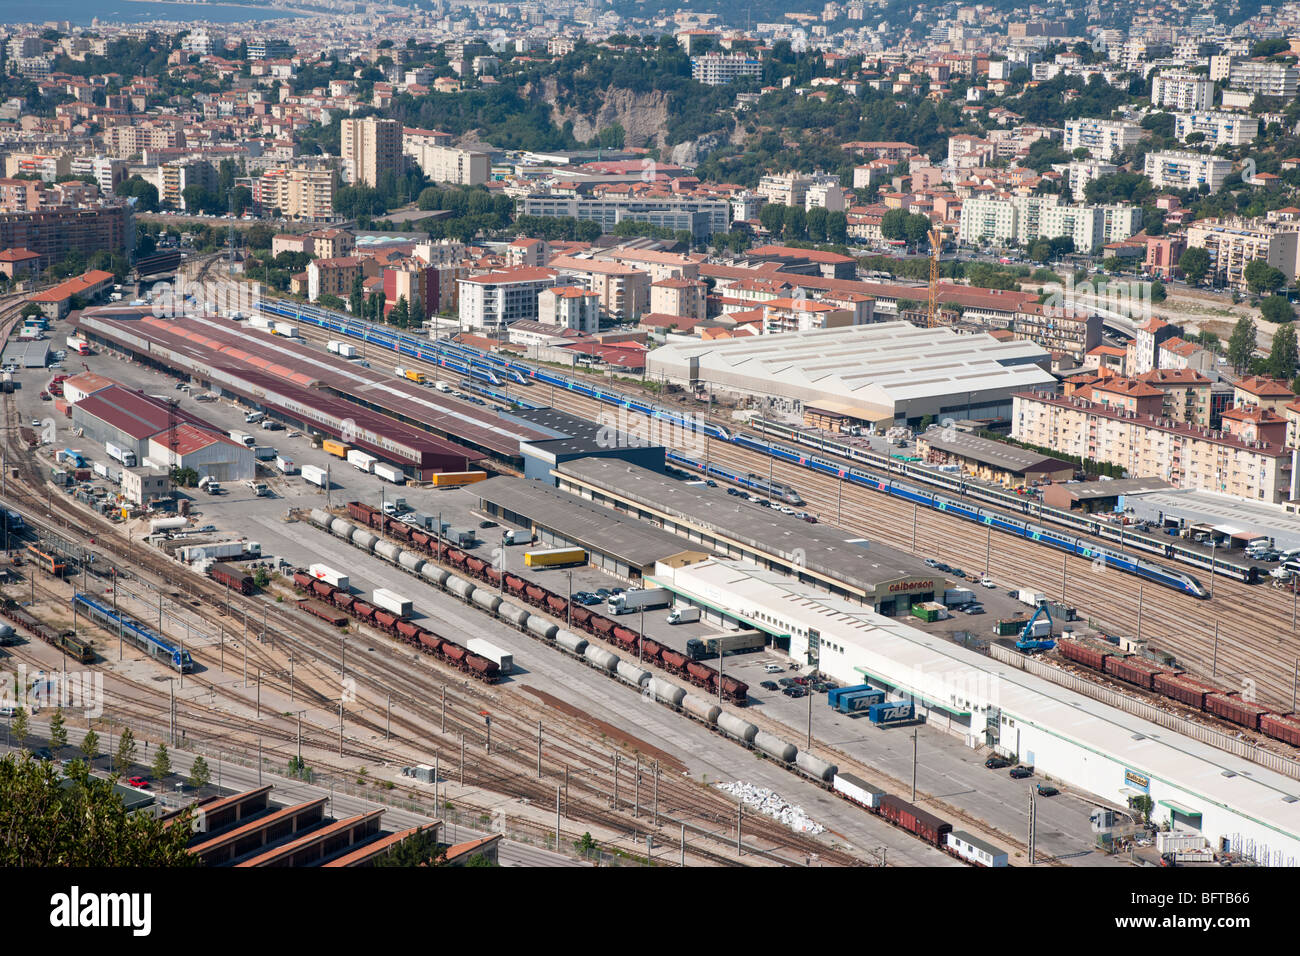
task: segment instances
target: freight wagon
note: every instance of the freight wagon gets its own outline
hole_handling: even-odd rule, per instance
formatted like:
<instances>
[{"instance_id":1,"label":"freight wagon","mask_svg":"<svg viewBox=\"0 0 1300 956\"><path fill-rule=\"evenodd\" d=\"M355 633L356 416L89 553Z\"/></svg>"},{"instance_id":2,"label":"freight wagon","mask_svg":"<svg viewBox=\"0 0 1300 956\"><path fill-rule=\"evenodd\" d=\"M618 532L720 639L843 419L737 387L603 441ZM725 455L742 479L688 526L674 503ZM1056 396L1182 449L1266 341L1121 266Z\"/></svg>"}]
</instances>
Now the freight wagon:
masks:
<instances>
[{"instance_id":1,"label":"freight wagon","mask_svg":"<svg viewBox=\"0 0 1300 956\"><path fill-rule=\"evenodd\" d=\"M948 833L952 831L951 824L891 794L886 793L881 796L879 810L881 816L934 846L942 848Z\"/></svg>"},{"instance_id":2,"label":"freight wagon","mask_svg":"<svg viewBox=\"0 0 1300 956\"><path fill-rule=\"evenodd\" d=\"M1159 665L1129 656L1131 657L1108 657L1105 661L1105 672L1147 690L1152 690L1154 678L1157 673L1167 673L1168 669Z\"/></svg>"},{"instance_id":3,"label":"freight wagon","mask_svg":"<svg viewBox=\"0 0 1300 956\"><path fill-rule=\"evenodd\" d=\"M1259 730L1262 715L1268 712L1268 709L1245 700L1238 694L1225 694L1214 693L1206 695L1205 704L1207 712L1228 721L1253 730Z\"/></svg>"},{"instance_id":4,"label":"freight wagon","mask_svg":"<svg viewBox=\"0 0 1300 956\"><path fill-rule=\"evenodd\" d=\"M216 581L233 590L246 595L250 595L254 592L255 586L254 578L244 569L236 565L214 564L209 571L209 575Z\"/></svg>"},{"instance_id":5,"label":"freight wagon","mask_svg":"<svg viewBox=\"0 0 1300 956\"><path fill-rule=\"evenodd\" d=\"M496 663L501 674L510 674L513 670L513 654L508 652L485 640L479 639L470 639L466 645L468 650Z\"/></svg>"},{"instance_id":6,"label":"freight wagon","mask_svg":"<svg viewBox=\"0 0 1300 956\"><path fill-rule=\"evenodd\" d=\"M341 627L347 624L347 615L341 611L316 599L304 598L297 602L300 609L320 619L333 626Z\"/></svg>"},{"instance_id":7,"label":"freight wagon","mask_svg":"<svg viewBox=\"0 0 1300 956\"><path fill-rule=\"evenodd\" d=\"M857 776L847 773L837 773L834 778L833 789L848 799L870 810L875 811L879 809L881 798L885 796L886 792L867 783Z\"/></svg>"}]
</instances>

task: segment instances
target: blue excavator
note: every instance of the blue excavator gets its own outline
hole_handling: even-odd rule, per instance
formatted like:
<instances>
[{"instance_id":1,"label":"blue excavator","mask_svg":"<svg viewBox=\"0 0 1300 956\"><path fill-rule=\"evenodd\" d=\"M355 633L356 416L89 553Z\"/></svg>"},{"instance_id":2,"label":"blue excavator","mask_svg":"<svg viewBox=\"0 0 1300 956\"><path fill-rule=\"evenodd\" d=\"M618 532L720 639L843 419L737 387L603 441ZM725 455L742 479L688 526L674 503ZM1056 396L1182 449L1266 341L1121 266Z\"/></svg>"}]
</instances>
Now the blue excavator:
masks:
<instances>
[{"instance_id":1,"label":"blue excavator","mask_svg":"<svg viewBox=\"0 0 1300 956\"><path fill-rule=\"evenodd\" d=\"M1032 653L1049 650L1056 646L1052 636L1052 620L1047 603L1042 603L1038 607L1021 632L1015 646L1019 650L1026 653ZM1046 620L1039 625L1040 616L1045 616Z\"/></svg>"}]
</instances>

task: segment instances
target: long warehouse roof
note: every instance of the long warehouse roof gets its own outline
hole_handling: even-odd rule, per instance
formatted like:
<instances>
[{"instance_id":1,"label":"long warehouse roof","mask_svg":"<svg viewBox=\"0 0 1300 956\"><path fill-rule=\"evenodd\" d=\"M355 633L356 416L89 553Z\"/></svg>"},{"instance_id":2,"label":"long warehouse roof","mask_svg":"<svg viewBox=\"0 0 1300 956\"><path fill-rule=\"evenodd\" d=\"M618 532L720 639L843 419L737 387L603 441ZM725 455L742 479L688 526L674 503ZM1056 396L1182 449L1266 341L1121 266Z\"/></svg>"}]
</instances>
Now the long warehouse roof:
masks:
<instances>
[{"instance_id":1,"label":"long warehouse roof","mask_svg":"<svg viewBox=\"0 0 1300 956\"><path fill-rule=\"evenodd\" d=\"M954 691L971 699L971 705L992 704L1016 718L1257 821L1295 841L1300 841L1300 782L1021 670L968 650L904 623L769 571L736 561L710 560L674 570L672 589L737 608L780 607L782 614L819 629L823 641L832 633L855 645L879 672L878 679L902 684L905 689L932 700L948 700ZM671 582L658 572L654 579L662 585Z\"/></svg>"},{"instance_id":2,"label":"long warehouse roof","mask_svg":"<svg viewBox=\"0 0 1300 956\"><path fill-rule=\"evenodd\" d=\"M694 485L618 460L587 458L558 464L556 472L591 484L642 505L746 545L758 553L766 553L871 594L882 584L906 577L932 577L941 590L944 577L911 556L828 525L814 524L727 494L722 488Z\"/></svg>"}]
</instances>

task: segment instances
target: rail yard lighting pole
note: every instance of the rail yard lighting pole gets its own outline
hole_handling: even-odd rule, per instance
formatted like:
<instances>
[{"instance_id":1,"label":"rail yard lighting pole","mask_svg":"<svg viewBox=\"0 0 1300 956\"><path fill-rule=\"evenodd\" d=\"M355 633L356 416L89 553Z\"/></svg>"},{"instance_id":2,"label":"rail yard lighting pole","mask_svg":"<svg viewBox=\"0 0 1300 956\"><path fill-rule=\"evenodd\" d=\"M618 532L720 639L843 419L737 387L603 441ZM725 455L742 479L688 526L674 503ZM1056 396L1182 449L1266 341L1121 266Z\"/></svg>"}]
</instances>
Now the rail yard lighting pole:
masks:
<instances>
[{"instance_id":1,"label":"rail yard lighting pole","mask_svg":"<svg viewBox=\"0 0 1300 956\"><path fill-rule=\"evenodd\" d=\"M991 574L991 524L987 526L986 543L986 551L985 574L987 575Z\"/></svg>"},{"instance_id":2,"label":"rail yard lighting pole","mask_svg":"<svg viewBox=\"0 0 1300 956\"><path fill-rule=\"evenodd\" d=\"M917 763L917 753L918 743L917 728L914 727L913 737L912 735L913 750L912 787L911 794L911 802L915 803L916 797Z\"/></svg>"},{"instance_id":3,"label":"rail yard lighting pole","mask_svg":"<svg viewBox=\"0 0 1300 956\"><path fill-rule=\"evenodd\" d=\"M500 583L499 585L500 593L504 594L504 583L506 572L506 532L503 528L501 531L500 562Z\"/></svg>"},{"instance_id":4,"label":"rail yard lighting pole","mask_svg":"<svg viewBox=\"0 0 1300 956\"><path fill-rule=\"evenodd\" d=\"M1215 560L1216 556L1217 540L1211 538L1211 563L1209 585L1209 595L1212 600L1214 596L1216 562Z\"/></svg>"},{"instance_id":5,"label":"rail yard lighting pole","mask_svg":"<svg viewBox=\"0 0 1300 956\"><path fill-rule=\"evenodd\" d=\"M917 539L917 524L918 520L919 504L914 503L914 509L912 527L912 535L911 550L914 554L916 551Z\"/></svg>"},{"instance_id":6,"label":"rail yard lighting pole","mask_svg":"<svg viewBox=\"0 0 1300 956\"><path fill-rule=\"evenodd\" d=\"M1068 555L1062 555L1062 596L1061 600L1063 605L1066 601L1068 570Z\"/></svg>"},{"instance_id":7,"label":"rail yard lighting pole","mask_svg":"<svg viewBox=\"0 0 1300 956\"><path fill-rule=\"evenodd\" d=\"M1139 587L1137 609L1137 628L1136 639L1140 641L1141 637L1142 610L1143 602L1143 588L1140 584Z\"/></svg>"},{"instance_id":8,"label":"rail yard lighting pole","mask_svg":"<svg viewBox=\"0 0 1300 956\"><path fill-rule=\"evenodd\" d=\"M1291 625L1293 632L1296 630L1297 616L1297 580L1294 574L1292 577L1293 601L1293 608L1292 621Z\"/></svg>"},{"instance_id":9,"label":"rail yard lighting pole","mask_svg":"<svg viewBox=\"0 0 1300 956\"><path fill-rule=\"evenodd\" d=\"M638 642L639 656L639 662L644 664L644 651L645 629L645 609L644 604L640 609L639 638Z\"/></svg>"},{"instance_id":10,"label":"rail yard lighting pole","mask_svg":"<svg viewBox=\"0 0 1300 956\"><path fill-rule=\"evenodd\" d=\"M1219 636L1219 624L1216 619L1215 623L1212 665L1212 677L1217 676L1217 659Z\"/></svg>"},{"instance_id":11,"label":"rail yard lighting pole","mask_svg":"<svg viewBox=\"0 0 1300 956\"><path fill-rule=\"evenodd\" d=\"M566 603L566 628L572 628L572 601L573 597L572 584L572 571L567 571L568 585Z\"/></svg>"}]
</instances>

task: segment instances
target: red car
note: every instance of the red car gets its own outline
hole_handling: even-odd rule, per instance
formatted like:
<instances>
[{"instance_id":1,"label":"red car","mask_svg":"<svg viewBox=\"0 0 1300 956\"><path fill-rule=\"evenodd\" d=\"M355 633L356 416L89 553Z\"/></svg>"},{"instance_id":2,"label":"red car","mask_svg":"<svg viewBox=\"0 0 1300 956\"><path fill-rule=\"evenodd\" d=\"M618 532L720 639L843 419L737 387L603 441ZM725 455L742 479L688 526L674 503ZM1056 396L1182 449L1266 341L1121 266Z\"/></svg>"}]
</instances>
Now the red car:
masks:
<instances>
[{"instance_id":1,"label":"red car","mask_svg":"<svg viewBox=\"0 0 1300 956\"><path fill-rule=\"evenodd\" d=\"M130 786L143 789L147 789L151 786L143 776L132 776L126 781Z\"/></svg>"}]
</instances>

